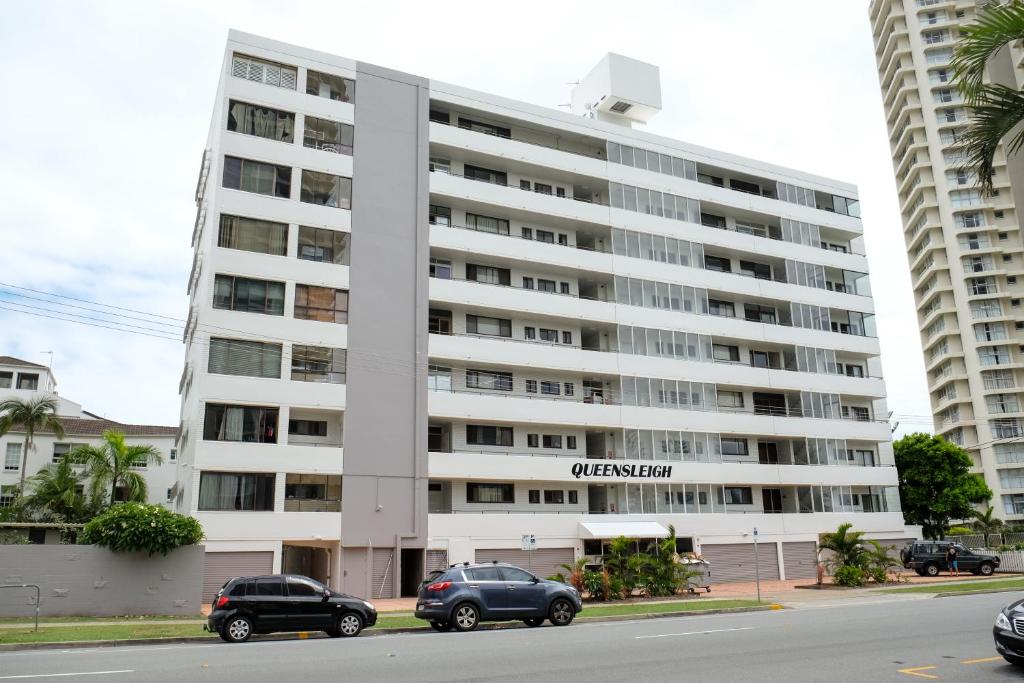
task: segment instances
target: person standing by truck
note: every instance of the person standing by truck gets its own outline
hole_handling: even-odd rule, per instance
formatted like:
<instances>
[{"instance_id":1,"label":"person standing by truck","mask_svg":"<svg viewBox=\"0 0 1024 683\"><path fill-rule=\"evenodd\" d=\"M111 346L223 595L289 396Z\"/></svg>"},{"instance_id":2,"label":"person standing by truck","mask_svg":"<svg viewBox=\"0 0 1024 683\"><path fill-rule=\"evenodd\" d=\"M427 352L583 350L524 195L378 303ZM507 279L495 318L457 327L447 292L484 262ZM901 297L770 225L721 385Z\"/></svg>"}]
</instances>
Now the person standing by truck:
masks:
<instances>
[{"instance_id":1,"label":"person standing by truck","mask_svg":"<svg viewBox=\"0 0 1024 683\"><path fill-rule=\"evenodd\" d=\"M959 576L958 565L958 550L956 545L951 543L948 547L946 553L946 565L952 576Z\"/></svg>"}]
</instances>

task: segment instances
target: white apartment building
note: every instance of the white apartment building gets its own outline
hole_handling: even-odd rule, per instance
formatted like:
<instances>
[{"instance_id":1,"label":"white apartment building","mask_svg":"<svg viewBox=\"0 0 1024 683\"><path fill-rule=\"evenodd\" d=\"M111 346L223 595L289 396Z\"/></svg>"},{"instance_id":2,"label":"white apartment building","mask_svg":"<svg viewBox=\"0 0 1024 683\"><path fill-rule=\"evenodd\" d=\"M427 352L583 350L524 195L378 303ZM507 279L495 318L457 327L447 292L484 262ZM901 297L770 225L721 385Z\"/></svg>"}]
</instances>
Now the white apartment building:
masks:
<instances>
[{"instance_id":1,"label":"white apartment building","mask_svg":"<svg viewBox=\"0 0 1024 683\"><path fill-rule=\"evenodd\" d=\"M991 503L1001 518L1024 520L1024 409L1021 404L1024 360L1024 282L1017 284L1024 265L1020 227L1015 207L1022 190L1020 160L1008 161L1002 147L997 153L993 196L983 198L956 145L969 120L949 66L960 27L974 21L979 3L974 0L875 0L870 8L877 63L892 154L936 433L966 449L995 495ZM990 77L1020 87L1023 51L1015 47L991 65Z\"/></svg>"},{"instance_id":2,"label":"white apartment building","mask_svg":"<svg viewBox=\"0 0 1024 683\"><path fill-rule=\"evenodd\" d=\"M230 575L283 570L306 573L356 595L386 597L413 592L425 569L461 561L507 560L546 575L575 557L600 555L602 542L619 535L649 540L676 530L680 549L701 552L719 580L753 579L755 528L761 578L813 578L817 536L848 520L872 538L896 540L911 536L900 511L856 190L847 184L657 136L632 127L658 113L661 101L658 68L616 55L607 55L573 93L573 113L565 113L234 31L229 35L199 180L182 396L178 509L198 516L206 532L208 594ZM535 535L537 550L523 551L523 535Z\"/></svg>"},{"instance_id":3,"label":"white apartment building","mask_svg":"<svg viewBox=\"0 0 1024 683\"><path fill-rule=\"evenodd\" d=\"M55 398L58 404L57 413L65 433L62 439L51 432L37 433L34 437L34 448L30 449L26 462L26 477L30 477L48 465L57 462L72 449L82 444L101 445L103 432L112 430L124 433L129 444L144 444L154 446L162 456L164 463L137 468L146 475L148 502L155 504L166 504L173 499L173 488L177 479L176 448L175 444L177 429L171 426L126 424L107 419L84 410L82 405L57 394L57 381L49 367L9 356L0 356L0 401L11 399L26 401L45 396ZM0 454L3 458L3 467L0 471L0 507L5 507L14 499L20 479L25 435L23 430L16 428L0 436ZM41 530L39 539L32 538L42 543Z\"/></svg>"}]
</instances>

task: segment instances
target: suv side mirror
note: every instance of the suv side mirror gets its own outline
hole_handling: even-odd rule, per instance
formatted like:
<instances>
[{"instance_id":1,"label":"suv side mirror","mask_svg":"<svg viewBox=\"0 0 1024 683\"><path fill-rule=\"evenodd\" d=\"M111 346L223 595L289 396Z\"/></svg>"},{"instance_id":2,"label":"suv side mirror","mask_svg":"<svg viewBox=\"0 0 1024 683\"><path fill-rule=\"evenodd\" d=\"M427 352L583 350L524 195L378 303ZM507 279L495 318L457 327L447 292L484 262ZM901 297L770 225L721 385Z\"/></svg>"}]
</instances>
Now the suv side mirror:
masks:
<instances>
[{"instance_id":1,"label":"suv side mirror","mask_svg":"<svg viewBox=\"0 0 1024 683\"><path fill-rule=\"evenodd\" d=\"M329 589L325 588L323 594L322 601L327 602L325 601L329 600L332 595L331 591Z\"/></svg>"},{"instance_id":2,"label":"suv side mirror","mask_svg":"<svg viewBox=\"0 0 1024 683\"><path fill-rule=\"evenodd\" d=\"M540 581L539 577L533 576L531 582L531 583L536 584L538 584Z\"/></svg>"}]
</instances>

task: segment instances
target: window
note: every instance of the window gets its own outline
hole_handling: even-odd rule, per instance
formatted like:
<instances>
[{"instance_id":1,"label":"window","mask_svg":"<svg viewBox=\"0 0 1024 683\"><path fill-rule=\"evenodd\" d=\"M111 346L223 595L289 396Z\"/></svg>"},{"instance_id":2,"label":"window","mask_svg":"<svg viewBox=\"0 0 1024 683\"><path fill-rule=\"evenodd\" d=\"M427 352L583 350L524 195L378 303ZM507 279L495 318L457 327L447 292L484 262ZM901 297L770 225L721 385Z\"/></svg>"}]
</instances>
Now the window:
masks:
<instances>
[{"instance_id":1,"label":"window","mask_svg":"<svg viewBox=\"0 0 1024 683\"><path fill-rule=\"evenodd\" d=\"M173 462L176 461L177 455L177 449L172 447L169 451L169 461Z\"/></svg>"},{"instance_id":2,"label":"window","mask_svg":"<svg viewBox=\"0 0 1024 683\"><path fill-rule=\"evenodd\" d=\"M562 331L562 344L572 344L572 331Z\"/></svg>"},{"instance_id":3,"label":"window","mask_svg":"<svg viewBox=\"0 0 1024 683\"><path fill-rule=\"evenodd\" d=\"M543 292L554 293L556 292L556 282L551 280L546 279L538 278L537 282L538 290Z\"/></svg>"},{"instance_id":4,"label":"window","mask_svg":"<svg viewBox=\"0 0 1024 683\"><path fill-rule=\"evenodd\" d=\"M524 329L524 338L528 340L532 340L536 339L536 328L527 325Z\"/></svg>"},{"instance_id":5,"label":"window","mask_svg":"<svg viewBox=\"0 0 1024 683\"><path fill-rule=\"evenodd\" d=\"M431 257L429 264L429 277L441 279L452 279L452 266L450 260L433 257Z\"/></svg>"},{"instance_id":6,"label":"window","mask_svg":"<svg viewBox=\"0 0 1024 683\"><path fill-rule=\"evenodd\" d=\"M571 294L571 288L569 282L560 282L560 288L559 290L561 294L566 295Z\"/></svg>"},{"instance_id":7,"label":"window","mask_svg":"<svg viewBox=\"0 0 1024 683\"><path fill-rule=\"evenodd\" d=\"M450 311L439 309L429 309L428 318L428 333L450 335L452 334L452 315Z\"/></svg>"},{"instance_id":8,"label":"window","mask_svg":"<svg viewBox=\"0 0 1024 683\"><path fill-rule=\"evenodd\" d=\"M232 75L241 78L265 84L295 90L297 81L297 71L295 67L253 57L242 55L235 53L232 60Z\"/></svg>"},{"instance_id":9,"label":"window","mask_svg":"<svg viewBox=\"0 0 1024 683\"><path fill-rule=\"evenodd\" d=\"M741 260L740 263L740 273L746 275L754 277L758 279L770 280L772 277L770 265Z\"/></svg>"},{"instance_id":10,"label":"window","mask_svg":"<svg viewBox=\"0 0 1024 683\"><path fill-rule=\"evenodd\" d=\"M553 194L553 188L551 185L537 182L534 185L534 191L538 193L549 195Z\"/></svg>"},{"instance_id":11,"label":"window","mask_svg":"<svg viewBox=\"0 0 1024 683\"><path fill-rule=\"evenodd\" d=\"M738 347L733 345L714 344L712 348L714 361L725 362L739 362L740 357Z\"/></svg>"},{"instance_id":12,"label":"window","mask_svg":"<svg viewBox=\"0 0 1024 683\"><path fill-rule=\"evenodd\" d=\"M13 503L17 496L17 485L0 485L0 509L8 507Z\"/></svg>"},{"instance_id":13,"label":"window","mask_svg":"<svg viewBox=\"0 0 1024 683\"><path fill-rule=\"evenodd\" d=\"M731 272L731 263L728 258L718 257L707 254L705 254L704 261L704 266L706 269L720 272Z\"/></svg>"},{"instance_id":14,"label":"window","mask_svg":"<svg viewBox=\"0 0 1024 683\"><path fill-rule=\"evenodd\" d=\"M564 490L544 490L544 504L564 504Z\"/></svg>"},{"instance_id":15,"label":"window","mask_svg":"<svg viewBox=\"0 0 1024 683\"><path fill-rule=\"evenodd\" d=\"M298 381L333 383L341 384L346 382L346 371L347 351L342 348L336 348L294 344L292 347L291 380Z\"/></svg>"},{"instance_id":16,"label":"window","mask_svg":"<svg viewBox=\"0 0 1024 683\"><path fill-rule=\"evenodd\" d=\"M226 188L283 198L290 198L292 167L274 165L241 158L226 156L224 160L223 185Z\"/></svg>"},{"instance_id":17,"label":"window","mask_svg":"<svg viewBox=\"0 0 1024 683\"><path fill-rule=\"evenodd\" d=\"M725 495L725 503L731 505L753 505L752 490L750 487L725 487L724 491Z\"/></svg>"},{"instance_id":18,"label":"window","mask_svg":"<svg viewBox=\"0 0 1024 683\"><path fill-rule=\"evenodd\" d=\"M304 118L304 130L303 143L304 147L352 156L353 151L354 128L352 125L314 117L307 114Z\"/></svg>"},{"instance_id":19,"label":"window","mask_svg":"<svg viewBox=\"0 0 1024 683\"><path fill-rule=\"evenodd\" d=\"M484 445L493 446L512 447L514 442L513 437L513 429L508 427L481 425L466 425L466 438L467 444L474 445Z\"/></svg>"},{"instance_id":20,"label":"window","mask_svg":"<svg viewBox=\"0 0 1024 683\"><path fill-rule=\"evenodd\" d=\"M274 483L275 475L271 474L207 472L201 472L198 509L206 511L273 511ZM280 592L280 579L269 580L257 580L258 585L262 582L275 582Z\"/></svg>"},{"instance_id":21,"label":"window","mask_svg":"<svg viewBox=\"0 0 1024 683\"><path fill-rule=\"evenodd\" d=\"M490 336L511 337L511 321L507 319L500 319L489 317L467 314L466 319L467 332L470 334L477 334Z\"/></svg>"},{"instance_id":22,"label":"window","mask_svg":"<svg viewBox=\"0 0 1024 683\"><path fill-rule=\"evenodd\" d=\"M452 380L452 373L451 368L432 365L428 366L427 390L442 391L452 391L453 387Z\"/></svg>"},{"instance_id":23,"label":"window","mask_svg":"<svg viewBox=\"0 0 1024 683\"><path fill-rule=\"evenodd\" d=\"M350 245L350 235L345 232L310 227L300 226L299 231L297 256L299 259L343 265L349 265Z\"/></svg>"},{"instance_id":24,"label":"window","mask_svg":"<svg viewBox=\"0 0 1024 683\"><path fill-rule=\"evenodd\" d=\"M446 226L451 226L451 209L448 207L437 205L429 205L429 223Z\"/></svg>"},{"instance_id":25,"label":"window","mask_svg":"<svg viewBox=\"0 0 1024 683\"><path fill-rule=\"evenodd\" d=\"M749 454L748 445L746 439L738 438L733 438L721 437L722 456L746 456Z\"/></svg>"},{"instance_id":26,"label":"window","mask_svg":"<svg viewBox=\"0 0 1024 683\"><path fill-rule=\"evenodd\" d=\"M319 588L309 580L289 576L286 580L288 589L288 593L290 597L320 597L323 593L322 588Z\"/></svg>"},{"instance_id":27,"label":"window","mask_svg":"<svg viewBox=\"0 0 1024 683\"><path fill-rule=\"evenodd\" d=\"M54 443L53 448L51 462L55 464L59 463L63 458L78 447L86 444L79 443Z\"/></svg>"},{"instance_id":28,"label":"window","mask_svg":"<svg viewBox=\"0 0 1024 683\"><path fill-rule=\"evenodd\" d=\"M538 381L529 379L525 381L525 391L528 393L538 393Z\"/></svg>"},{"instance_id":29,"label":"window","mask_svg":"<svg viewBox=\"0 0 1024 683\"><path fill-rule=\"evenodd\" d=\"M541 381L540 384L541 390L541 394L550 395L561 395L561 386L559 382L551 381Z\"/></svg>"},{"instance_id":30,"label":"window","mask_svg":"<svg viewBox=\"0 0 1024 683\"><path fill-rule=\"evenodd\" d=\"M711 315L726 317L735 317L735 308L732 302L709 299L708 303L710 316Z\"/></svg>"},{"instance_id":31,"label":"window","mask_svg":"<svg viewBox=\"0 0 1024 683\"><path fill-rule=\"evenodd\" d=\"M553 244L555 240L554 233L550 231L538 229L536 232L536 237L537 241L545 243L549 243Z\"/></svg>"},{"instance_id":32,"label":"window","mask_svg":"<svg viewBox=\"0 0 1024 683\"><path fill-rule=\"evenodd\" d=\"M528 448L539 448L539 434L527 434L527 444Z\"/></svg>"},{"instance_id":33,"label":"window","mask_svg":"<svg viewBox=\"0 0 1024 683\"><path fill-rule=\"evenodd\" d=\"M237 216L221 215L218 238L218 247L228 248L281 256L286 255L288 232L288 224L260 220Z\"/></svg>"},{"instance_id":34,"label":"window","mask_svg":"<svg viewBox=\"0 0 1024 683\"><path fill-rule=\"evenodd\" d=\"M569 450L575 450L577 447L577 436L571 435L566 437L566 448Z\"/></svg>"},{"instance_id":35,"label":"window","mask_svg":"<svg viewBox=\"0 0 1024 683\"><path fill-rule=\"evenodd\" d=\"M562 439L561 435L543 435L542 440L543 448L550 449L562 449Z\"/></svg>"},{"instance_id":36,"label":"window","mask_svg":"<svg viewBox=\"0 0 1024 683\"><path fill-rule=\"evenodd\" d=\"M508 286L510 285L510 270L501 268L471 264L466 264L466 279L473 281L489 284Z\"/></svg>"},{"instance_id":37,"label":"window","mask_svg":"<svg viewBox=\"0 0 1024 683\"><path fill-rule=\"evenodd\" d=\"M769 324L774 324L777 322L776 317L776 311L774 307L763 305L746 303L744 306L744 315L746 320L751 321Z\"/></svg>"},{"instance_id":38,"label":"window","mask_svg":"<svg viewBox=\"0 0 1024 683\"><path fill-rule=\"evenodd\" d=\"M282 344L277 344L235 339L210 338L208 373L269 378L281 378L281 364Z\"/></svg>"},{"instance_id":39,"label":"window","mask_svg":"<svg viewBox=\"0 0 1024 683\"><path fill-rule=\"evenodd\" d=\"M351 209L351 195L352 183L351 178L307 170L302 170L300 201L313 204L344 209Z\"/></svg>"},{"instance_id":40,"label":"window","mask_svg":"<svg viewBox=\"0 0 1024 683\"><path fill-rule=\"evenodd\" d=\"M0 389L5 388L11 388L13 380L13 372L5 371L0 373Z\"/></svg>"},{"instance_id":41,"label":"window","mask_svg":"<svg viewBox=\"0 0 1024 683\"><path fill-rule=\"evenodd\" d=\"M429 160L429 172L437 172L447 174L451 174L450 160L436 157L431 157Z\"/></svg>"},{"instance_id":42,"label":"window","mask_svg":"<svg viewBox=\"0 0 1024 683\"><path fill-rule=\"evenodd\" d=\"M351 79L307 69L306 93L308 94L343 102L354 102L355 81Z\"/></svg>"},{"instance_id":43,"label":"window","mask_svg":"<svg viewBox=\"0 0 1024 683\"><path fill-rule=\"evenodd\" d=\"M16 471L20 470L21 462L21 452L22 444L18 443L7 443L5 452L4 469L6 471Z\"/></svg>"},{"instance_id":44,"label":"window","mask_svg":"<svg viewBox=\"0 0 1024 683\"><path fill-rule=\"evenodd\" d=\"M277 443L278 408L274 407L245 406L207 403L205 409L204 440L258 443Z\"/></svg>"},{"instance_id":45,"label":"window","mask_svg":"<svg viewBox=\"0 0 1024 683\"><path fill-rule=\"evenodd\" d=\"M564 382L563 384L564 394L567 396L574 396L574 383L570 382Z\"/></svg>"},{"instance_id":46,"label":"window","mask_svg":"<svg viewBox=\"0 0 1024 683\"><path fill-rule=\"evenodd\" d=\"M284 315L284 294L285 286L283 282L274 282L217 274L215 280L213 304L214 308L251 313L260 313L270 315Z\"/></svg>"},{"instance_id":47,"label":"window","mask_svg":"<svg viewBox=\"0 0 1024 683\"><path fill-rule=\"evenodd\" d=\"M474 131L505 138L511 138L511 132L509 128L476 121L460 116L458 119L458 127L461 128Z\"/></svg>"},{"instance_id":48,"label":"window","mask_svg":"<svg viewBox=\"0 0 1024 683\"><path fill-rule=\"evenodd\" d=\"M348 301L348 294L346 290L297 284L295 290L294 318L299 319L338 323L347 323Z\"/></svg>"},{"instance_id":49,"label":"window","mask_svg":"<svg viewBox=\"0 0 1024 683\"><path fill-rule=\"evenodd\" d=\"M520 189L526 191L531 191L531 181L524 179L520 179Z\"/></svg>"},{"instance_id":50,"label":"window","mask_svg":"<svg viewBox=\"0 0 1024 683\"><path fill-rule=\"evenodd\" d=\"M528 491L528 502L531 504L540 504L540 490L533 489Z\"/></svg>"},{"instance_id":51,"label":"window","mask_svg":"<svg viewBox=\"0 0 1024 683\"><path fill-rule=\"evenodd\" d=\"M529 240L533 240L533 231L531 228L523 227L521 230L521 238Z\"/></svg>"},{"instance_id":52,"label":"window","mask_svg":"<svg viewBox=\"0 0 1024 683\"><path fill-rule=\"evenodd\" d=\"M17 383L16 389L21 390L27 390L34 391L38 389L39 374L34 373L30 373L18 372Z\"/></svg>"},{"instance_id":53,"label":"window","mask_svg":"<svg viewBox=\"0 0 1024 683\"><path fill-rule=\"evenodd\" d=\"M507 173L475 166L468 164L464 164L464 177L472 179L500 185L507 185Z\"/></svg>"},{"instance_id":54,"label":"window","mask_svg":"<svg viewBox=\"0 0 1024 683\"><path fill-rule=\"evenodd\" d=\"M228 114L227 127L229 131L290 143L294 142L294 127L295 115L291 113L238 101L230 100Z\"/></svg>"},{"instance_id":55,"label":"window","mask_svg":"<svg viewBox=\"0 0 1024 683\"><path fill-rule=\"evenodd\" d=\"M514 503L514 485L511 483L487 483L467 482L466 487L466 499L467 503L497 503L510 504Z\"/></svg>"},{"instance_id":56,"label":"window","mask_svg":"<svg viewBox=\"0 0 1024 683\"><path fill-rule=\"evenodd\" d=\"M525 275L522 279L522 288L531 290L535 288L534 278L530 277L525 277Z\"/></svg>"},{"instance_id":57,"label":"window","mask_svg":"<svg viewBox=\"0 0 1024 683\"><path fill-rule=\"evenodd\" d=\"M513 376L511 372L501 372L477 370L466 370L466 387L471 388L489 390L512 391L513 385Z\"/></svg>"},{"instance_id":58,"label":"window","mask_svg":"<svg viewBox=\"0 0 1024 683\"><path fill-rule=\"evenodd\" d=\"M467 227L478 231L506 235L510 235L509 224L509 220L498 218L480 215L467 212L466 217Z\"/></svg>"},{"instance_id":59,"label":"window","mask_svg":"<svg viewBox=\"0 0 1024 683\"><path fill-rule=\"evenodd\" d=\"M568 490L568 503L572 505L578 504L578 491L574 490Z\"/></svg>"},{"instance_id":60,"label":"window","mask_svg":"<svg viewBox=\"0 0 1024 683\"><path fill-rule=\"evenodd\" d=\"M744 396L742 391L735 391L717 390L717 403L719 408L736 409L744 408Z\"/></svg>"},{"instance_id":61,"label":"window","mask_svg":"<svg viewBox=\"0 0 1024 683\"><path fill-rule=\"evenodd\" d=\"M327 437L327 422L319 420L299 419L289 419L288 433L292 435L322 437Z\"/></svg>"}]
</instances>

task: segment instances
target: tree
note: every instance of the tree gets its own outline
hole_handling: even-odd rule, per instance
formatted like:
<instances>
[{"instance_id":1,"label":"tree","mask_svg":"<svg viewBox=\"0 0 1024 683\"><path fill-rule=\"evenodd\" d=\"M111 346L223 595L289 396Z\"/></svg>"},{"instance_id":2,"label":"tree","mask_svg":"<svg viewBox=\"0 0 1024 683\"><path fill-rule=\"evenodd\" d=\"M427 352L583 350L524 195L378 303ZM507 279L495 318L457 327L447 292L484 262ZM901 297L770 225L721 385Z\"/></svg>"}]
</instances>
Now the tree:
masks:
<instances>
[{"instance_id":1,"label":"tree","mask_svg":"<svg viewBox=\"0 0 1024 683\"><path fill-rule=\"evenodd\" d=\"M158 451L152 445L130 445L126 443L124 433L108 430L103 435L104 442L102 446L85 445L79 446L69 453L69 458L74 462L84 464L91 481L92 494L95 499L102 500L109 489L111 504L115 501L118 488L122 485L126 491L126 501L137 502L145 502L147 497L147 488L145 477L132 468L142 465L162 464L163 460Z\"/></svg>"},{"instance_id":2,"label":"tree","mask_svg":"<svg viewBox=\"0 0 1024 683\"><path fill-rule=\"evenodd\" d=\"M0 437L15 428L23 429L25 433L23 444L18 493L24 492L25 485L28 451L34 448L34 436L39 431L51 431L59 438L64 438L64 429L56 413L58 405L57 400L51 397L40 397L24 401L16 399L10 399L0 402Z\"/></svg>"},{"instance_id":3,"label":"tree","mask_svg":"<svg viewBox=\"0 0 1024 683\"><path fill-rule=\"evenodd\" d=\"M921 433L914 433L894 442L895 461L899 474L899 488L905 523L922 525L925 538L941 539L948 527L950 519L962 519L972 516L974 505L991 499L993 493L980 476L969 473L973 461L961 448L939 437Z\"/></svg>"},{"instance_id":4,"label":"tree","mask_svg":"<svg viewBox=\"0 0 1024 683\"><path fill-rule=\"evenodd\" d=\"M994 511L993 506L988 506L983 513L973 509L969 515L975 519L973 525L975 530L986 535L999 532L1003 525L1003 520L993 517Z\"/></svg>"},{"instance_id":5,"label":"tree","mask_svg":"<svg viewBox=\"0 0 1024 683\"><path fill-rule=\"evenodd\" d=\"M1015 154L1024 143L1024 129L1018 126L1024 118L1024 93L1000 83L985 82L988 62L1007 46L1024 38L1024 2L1013 0L1005 4L989 3L979 10L976 22L960 28L961 38L956 47L952 65L957 84L971 115L970 123L961 138L959 148L966 160L965 166L973 171L983 192L990 194L993 188L994 156L1004 137L1012 134L1006 149L1007 156Z\"/></svg>"},{"instance_id":6,"label":"tree","mask_svg":"<svg viewBox=\"0 0 1024 683\"><path fill-rule=\"evenodd\" d=\"M77 470L72 459L65 455L57 464L50 464L28 479L31 493L22 499L22 504L29 510L47 517L55 516L59 519L73 523L83 522L93 517L97 510L82 490L86 474Z\"/></svg>"},{"instance_id":7,"label":"tree","mask_svg":"<svg viewBox=\"0 0 1024 683\"><path fill-rule=\"evenodd\" d=\"M116 552L146 551L150 556L158 552L164 555L178 547L196 544L203 538L203 531L196 518L172 512L161 506L127 502L109 508L86 524L79 539L81 543L100 545Z\"/></svg>"},{"instance_id":8,"label":"tree","mask_svg":"<svg viewBox=\"0 0 1024 683\"><path fill-rule=\"evenodd\" d=\"M866 551L863 545L862 538L864 532L858 531L850 531L853 525L849 523L843 523L838 527L836 532L822 534L819 541L819 549L832 551L832 557L828 563L835 569L846 567L863 567L867 561Z\"/></svg>"}]
</instances>

